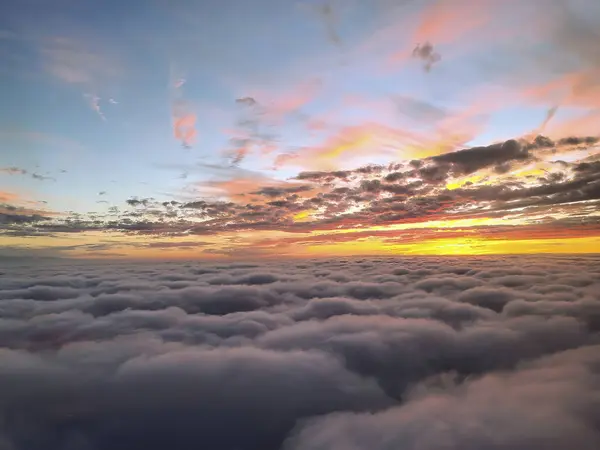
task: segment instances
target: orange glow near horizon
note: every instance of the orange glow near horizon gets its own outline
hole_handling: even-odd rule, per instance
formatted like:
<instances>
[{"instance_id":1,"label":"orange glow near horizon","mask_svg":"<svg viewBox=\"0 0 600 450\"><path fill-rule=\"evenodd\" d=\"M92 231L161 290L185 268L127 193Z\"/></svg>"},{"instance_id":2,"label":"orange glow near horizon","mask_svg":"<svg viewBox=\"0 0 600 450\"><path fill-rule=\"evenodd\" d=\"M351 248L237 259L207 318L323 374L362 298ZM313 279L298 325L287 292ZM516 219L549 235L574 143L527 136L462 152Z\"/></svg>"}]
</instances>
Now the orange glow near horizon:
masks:
<instances>
[{"instance_id":1,"label":"orange glow near horizon","mask_svg":"<svg viewBox=\"0 0 600 450\"><path fill-rule=\"evenodd\" d=\"M518 217L511 220L484 218L461 219L371 227L364 229L329 230L296 233L259 231L234 234L222 234L209 237L187 237L167 240L142 236L132 236L124 240L121 234L89 233L61 238L36 238L36 246L47 249L50 255L54 247L58 249L76 244L82 246L81 250L61 251L62 255L76 258L175 259L245 259L248 255L272 258L315 257L365 255L465 255L541 253L600 253L600 230L592 228L588 232L570 233L567 228L548 233L533 226L525 231L520 230L526 221ZM0 238L0 245L31 245L31 238ZM297 214L293 219L300 223L309 219L313 212L308 210ZM100 250L91 252L87 248L101 243L110 243L111 251ZM486 231L502 225L504 231ZM164 241L165 247L160 246Z\"/></svg>"}]
</instances>

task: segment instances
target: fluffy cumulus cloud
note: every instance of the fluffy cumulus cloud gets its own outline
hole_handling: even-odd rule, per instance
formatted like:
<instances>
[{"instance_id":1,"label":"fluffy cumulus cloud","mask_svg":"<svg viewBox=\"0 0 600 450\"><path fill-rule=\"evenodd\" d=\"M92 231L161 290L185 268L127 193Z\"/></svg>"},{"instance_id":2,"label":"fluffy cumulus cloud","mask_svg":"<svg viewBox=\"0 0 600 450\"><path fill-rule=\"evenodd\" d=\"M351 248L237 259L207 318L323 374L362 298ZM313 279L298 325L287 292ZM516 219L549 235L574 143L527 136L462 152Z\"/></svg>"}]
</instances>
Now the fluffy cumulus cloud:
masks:
<instances>
[{"instance_id":1,"label":"fluffy cumulus cloud","mask_svg":"<svg viewBox=\"0 0 600 450\"><path fill-rule=\"evenodd\" d=\"M507 257L421 257L314 260L256 264L192 263L125 263L49 261L33 264L15 260L3 262L0 271L0 446L2 450L237 449L263 450L378 449L591 449L600 449L600 259L596 256Z\"/></svg>"}]
</instances>

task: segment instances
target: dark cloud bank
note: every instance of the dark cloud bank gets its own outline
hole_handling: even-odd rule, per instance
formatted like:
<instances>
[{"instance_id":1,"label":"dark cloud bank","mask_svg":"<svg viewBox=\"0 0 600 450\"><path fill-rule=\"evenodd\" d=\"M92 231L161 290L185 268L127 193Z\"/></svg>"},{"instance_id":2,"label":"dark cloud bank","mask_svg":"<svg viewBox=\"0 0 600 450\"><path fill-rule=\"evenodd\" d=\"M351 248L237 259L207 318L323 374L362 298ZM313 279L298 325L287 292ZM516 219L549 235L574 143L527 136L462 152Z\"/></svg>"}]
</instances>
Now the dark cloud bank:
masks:
<instances>
[{"instance_id":1,"label":"dark cloud bank","mask_svg":"<svg viewBox=\"0 0 600 450\"><path fill-rule=\"evenodd\" d=\"M542 257L353 259L330 261L296 261L274 264L163 263L149 264L51 262L32 264L3 262L0 273L0 450L137 450L192 449L309 450L390 449L465 450L600 449L600 257L548 256Z\"/></svg>"}]
</instances>

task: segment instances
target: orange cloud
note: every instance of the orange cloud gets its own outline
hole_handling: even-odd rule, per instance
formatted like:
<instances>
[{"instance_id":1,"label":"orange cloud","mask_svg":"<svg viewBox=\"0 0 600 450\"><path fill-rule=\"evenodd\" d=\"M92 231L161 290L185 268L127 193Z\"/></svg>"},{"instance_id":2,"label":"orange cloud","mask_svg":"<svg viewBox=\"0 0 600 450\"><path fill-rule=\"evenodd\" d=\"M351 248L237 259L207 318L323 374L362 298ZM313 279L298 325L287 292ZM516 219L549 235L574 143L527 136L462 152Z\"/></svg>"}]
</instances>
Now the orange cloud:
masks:
<instances>
[{"instance_id":1,"label":"orange cloud","mask_svg":"<svg viewBox=\"0 0 600 450\"><path fill-rule=\"evenodd\" d=\"M13 207L18 207L18 210L12 210L12 213L25 214L35 214L54 215L58 215L61 213L36 209L30 209L31 206L37 207L44 202L42 202L31 200L29 196L6 191L0 191L0 203L10 204ZM6 204L4 211L10 214L11 208L6 209Z\"/></svg>"},{"instance_id":2,"label":"orange cloud","mask_svg":"<svg viewBox=\"0 0 600 450\"><path fill-rule=\"evenodd\" d=\"M41 216L58 216L63 214L58 212L34 208L24 207L19 207L15 208L14 204L9 206L4 206L0 204L0 214L13 215L19 215L32 216L36 215ZM36 202L23 202L18 196L8 193L0 192L0 201L10 201L17 204L19 203L24 204L31 203L29 204Z\"/></svg>"},{"instance_id":3,"label":"orange cloud","mask_svg":"<svg viewBox=\"0 0 600 450\"><path fill-rule=\"evenodd\" d=\"M240 177L228 180L210 181L202 184L201 189L207 189L214 192L217 196L226 198L231 201L242 203L264 203L271 200L265 196L254 194L263 188L287 188L300 185L300 183L293 183L257 175L256 176ZM322 190L318 186L314 186L314 188L306 191L294 192L301 198L307 198Z\"/></svg>"},{"instance_id":4,"label":"orange cloud","mask_svg":"<svg viewBox=\"0 0 600 450\"><path fill-rule=\"evenodd\" d=\"M492 12L491 7L495 2L492 0L482 0L475 2L470 2L451 0L436 0L429 7L425 8L421 14L419 23L413 35L413 41L416 43L423 43L428 40L438 44L450 43L486 25L492 18Z\"/></svg>"},{"instance_id":5,"label":"orange cloud","mask_svg":"<svg viewBox=\"0 0 600 450\"><path fill-rule=\"evenodd\" d=\"M596 109L573 118L554 123L547 127L545 134L552 138L556 139L575 135L580 136L600 136L600 109Z\"/></svg>"},{"instance_id":6,"label":"orange cloud","mask_svg":"<svg viewBox=\"0 0 600 450\"><path fill-rule=\"evenodd\" d=\"M322 86L321 80L315 78L298 84L287 90L280 90L250 89L249 94L246 98L257 102L263 112L267 115L268 119L276 122L280 122L289 114L296 112L301 108L314 100L321 90Z\"/></svg>"},{"instance_id":7,"label":"orange cloud","mask_svg":"<svg viewBox=\"0 0 600 450\"><path fill-rule=\"evenodd\" d=\"M543 133L554 138L577 135L600 135L600 65L597 69L574 72L556 78L537 86L531 86L523 90L523 99L534 104L551 104L555 105L548 110L547 116L534 135ZM569 119L558 121L554 118L556 111L562 107L567 107L583 109L582 113Z\"/></svg>"},{"instance_id":8,"label":"orange cloud","mask_svg":"<svg viewBox=\"0 0 600 450\"><path fill-rule=\"evenodd\" d=\"M493 29L490 25L497 16L499 3L497 0L484 0L473 2L462 0L434 0L429 2L427 6L417 12L417 17L413 17L402 26L409 26L413 23L417 23L416 27L407 40L403 48L392 54L390 60L397 63L408 59L416 45L424 45L429 42L436 50L439 45L452 44L460 40L463 45L459 50L463 51L470 44L480 45L482 38L491 38L499 34L498 29ZM477 39L466 42L462 39L479 30ZM512 0L503 0L507 3Z\"/></svg>"},{"instance_id":9,"label":"orange cloud","mask_svg":"<svg viewBox=\"0 0 600 450\"><path fill-rule=\"evenodd\" d=\"M530 27L537 40L544 43L552 51L547 55L533 53L526 63L527 70L541 77L546 81L539 84L522 88L522 101L550 106L600 109L600 40L600 22L593 17L594 12L590 12L590 16L584 20L574 11L575 3L563 2L554 2L545 14L531 17Z\"/></svg>"},{"instance_id":10,"label":"orange cloud","mask_svg":"<svg viewBox=\"0 0 600 450\"><path fill-rule=\"evenodd\" d=\"M184 87L186 80L173 64L170 66L170 78L169 85L171 100L171 108L173 132L175 138L187 149L196 142L197 135L197 131L195 127L197 120L197 115L192 109L191 103L184 98Z\"/></svg>"},{"instance_id":11,"label":"orange cloud","mask_svg":"<svg viewBox=\"0 0 600 450\"><path fill-rule=\"evenodd\" d=\"M321 90L322 84L319 80L312 80L301 84L291 91L284 93L280 96L267 100L267 104L271 112L276 115L284 115L297 110L312 101Z\"/></svg>"},{"instance_id":12,"label":"orange cloud","mask_svg":"<svg viewBox=\"0 0 600 450\"><path fill-rule=\"evenodd\" d=\"M188 104L183 101L179 100L173 103L173 129L174 137L187 147L192 145L196 142L197 132L195 128L197 117L195 113L191 112Z\"/></svg>"},{"instance_id":13,"label":"orange cloud","mask_svg":"<svg viewBox=\"0 0 600 450\"><path fill-rule=\"evenodd\" d=\"M362 125L346 127L337 134L329 138L320 146L306 149L294 154L287 154L279 155L275 161L275 166L280 167L286 165L292 165L315 170L328 170L337 168L342 159L354 158L379 151L385 143L389 143L393 140L397 140L400 136L407 137L409 133L404 133L382 125L374 124L366 124Z\"/></svg>"},{"instance_id":14,"label":"orange cloud","mask_svg":"<svg viewBox=\"0 0 600 450\"><path fill-rule=\"evenodd\" d=\"M263 186L272 186L273 182L268 179L256 178L238 178L234 179L221 181L212 181L205 183L203 187L205 186L216 191L219 195L235 201L240 201L251 202L257 199L248 194L257 190Z\"/></svg>"},{"instance_id":15,"label":"orange cloud","mask_svg":"<svg viewBox=\"0 0 600 450\"><path fill-rule=\"evenodd\" d=\"M524 89L523 96L527 99L537 102L545 103L549 102L564 106L585 107L600 108L600 66L598 69L575 72L556 78L542 84Z\"/></svg>"},{"instance_id":16,"label":"orange cloud","mask_svg":"<svg viewBox=\"0 0 600 450\"><path fill-rule=\"evenodd\" d=\"M471 140L482 130L484 122L474 114L466 112L447 117L425 131L413 131L407 128L392 127L378 123L366 123L359 125L344 127L339 132L325 140L321 145L301 150L296 153L279 154L273 163L276 168L287 166L295 166L311 170L333 170L347 167L354 160L368 156L387 155L392 159L412 159L438 155L461 147Z\"/></svg>"},{"instance_id":17,"label":"orange cloud","mask_svg":"<svg viewBox=\"0 0 600 450\"><path fill-rule=\"evenodd\" d=\"M11 192L1 191L0 192L0 202L13 202L19 199L19 196L16 194Z\"/></svg>"}]
</instances>

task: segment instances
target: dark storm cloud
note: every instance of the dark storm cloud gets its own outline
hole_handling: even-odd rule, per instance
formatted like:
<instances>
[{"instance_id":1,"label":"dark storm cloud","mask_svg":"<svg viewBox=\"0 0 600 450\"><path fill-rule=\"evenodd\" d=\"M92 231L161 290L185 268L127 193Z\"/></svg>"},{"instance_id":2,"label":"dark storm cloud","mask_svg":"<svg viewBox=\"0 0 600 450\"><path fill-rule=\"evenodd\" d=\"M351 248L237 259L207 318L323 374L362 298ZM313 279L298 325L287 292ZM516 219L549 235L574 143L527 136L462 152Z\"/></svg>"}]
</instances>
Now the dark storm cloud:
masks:
<instances>
[{"instance_id":1,"label":"dark storm cloud","mask_svg":"<svg viewBox=\"0 0 600 450\"><path fill-rule=\"evenodd\" d=\"M271 449L424 448L457 450L487 448L518 450L535 447L595 449L600 442L600 425L597 398L600 393L600 262L597 256L513 257L433 257L373 258L241 264L182 262L173 263L73 262L51 260L34 264L12 258L0 264L0 447L13 450L116 449Z\"/></svg>"}]
</instances>

